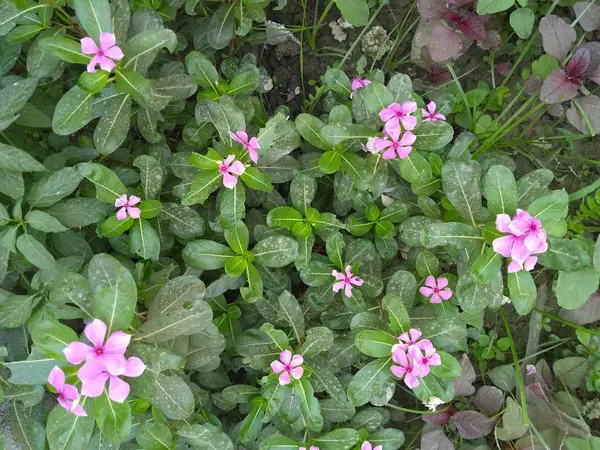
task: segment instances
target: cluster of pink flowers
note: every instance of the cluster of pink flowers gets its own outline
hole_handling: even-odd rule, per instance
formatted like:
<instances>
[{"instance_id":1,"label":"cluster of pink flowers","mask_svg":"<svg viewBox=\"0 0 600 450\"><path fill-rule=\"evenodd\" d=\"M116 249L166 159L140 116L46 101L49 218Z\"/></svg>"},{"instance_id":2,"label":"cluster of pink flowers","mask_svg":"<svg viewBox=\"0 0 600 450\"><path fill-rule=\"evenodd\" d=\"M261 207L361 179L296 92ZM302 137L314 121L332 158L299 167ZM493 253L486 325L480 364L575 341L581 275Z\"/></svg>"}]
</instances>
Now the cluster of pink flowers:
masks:
<instances>
[{"instance_id":1,"label":"cluster of pink flowers","mask_svg":"<svg viewBox=\"0 0 600 450\"><path fill-rule=\"evenodd\" d=\"M351 85L351 91L350 98L352 98L357 90L366 86L370 84L372 82L371 81L365 78L358 77L354 77L352 80Z\"/></svg>"},{"instance_id":2,"label":"cluster of pink flowers","mask_svg":"<svg viewBox=\"0 0 600 450\"><path fill-rule=\"evenodd\" d=\"M429 298L429 302L433 304L439 304L443 301L451 299L453 293L451 289L447 287L449 283L447 278L443 277L436 278L431 275L426 278L425 282L425 286L421 287L419 290L424 297Z\"/></svg>"},{"instance_id":3,"label":"cluster of pink flowers","mask_svg":"<svg viewBox=\"0 0 600 450\"><path fill-rule=\"evenodd\" d=\"M115 200L115 207L120 208L117 212L116 216L118 220L125 220L129 217L137 219L141 216L141 212L140 208L133 206L138 204L141 200L138 196L132 195L128 198L127 194L123 194Z\"/></svg>"},{"instance_id":4,"label":"cluster of pink flowers","mask_svg":"<svg viewBox=\"0 0 600 450\"><path fill-rule=\"evenodd\" d=\"M345 269L345 273L333 270L331 274L337 281L333 284L332 288L334 292L338 292L343 289L346 297L352 298L352 292L353 286L362 286L365 281L351 273L351 266L347 265Z\"/></svg>"},{"instance_id":5,"label":"cluster of pink flowers","mask_svg":"<svg viewBox=\"0 0 600 450\"><path fill-rule=\"evenodd\" d=\"M119 378L120 376L131 377L139 377L144 371L146 367L138 357L125 358L124 354L130 342L131 335L121 331L113 332L106 341L107 325L99 319L94 319L84 330L84 334L93 346L77 341L70 343L63 351L68 362L75 365L85 362L79 369L77 373L78 379L82 382L81 395L92 397L99 397L104 392L106 381L109 380L108 394L110 399L121 404L129 396L130 387L128 383ZM77 408L79 395L75 386L64 384L64 374L60 368L56 367L51 371L47 381L56 389L59 396L59 403L68 410L78 415L86 415L82 407Z\"/></svg>"},{"instance_id":6,"label":"cluster of pink flowers","mask_svg":"<svg viewBox=\"0 0 600 450\"><path fill-rule=\"evenodd\" d=\"M303 358L300 354L292 355L292 351L286 350L279 354L279 360L276 360L271 363L271 368L275 374L279 374L279 385L286 385L290 384L293 378L297 380L301 378L304 372L304 368L300 366L305 362Z\"/></svg>"},{"instance_id":7,"label":"cluster of pink flowers","mask_svg":"<svg viewBox=\"0 0 600 450\"><path fill-rule=\"evenodd\" d=\"M87 71L94 74L96 71L96 66L99 65L102 70L110 72L115 68L116 64L114 61L118 61L122 59L124 55L120 47L116 46L116 38L114 34L106 32L102 32L99 37L100 47L97 46L93 39L89 37L85 37L80 40L82 53L90 55L94 55L87 67Z\"/></svg>"},{"instance_id":8,"label":"cluster of pink flowers","mask_svg":"<svg viewBox=\"0 0 600 450\"><path fill-rule=\"evenodd\" d=\"M492 244L495 251L504 257L512 259L508 267L508 272L512 274L521 270L531 271L537 262L537 257L532 255L545 253L548 248L546 231L542 228L542 224L540 220L532 216L526 211L518 209L515 215L512 219L508 214L498 214L496 220L496 226L497 230L508 235L495 239Z\"/></svg>"},{"instance_id":9,"label":"cluster of pink flowers","mask_svg":"<svg viewBox=\"0 0 600 450\"><path fill-rule=\"evenodd\" d=\"M431 341L427 339L420 339L422 335L420 330L411 328L408 332L403 333L398 337L399 343L392 347L392 361L398 365L392 365L391 371L397 378L403 378L406 385L411 388L419 386L420 382L418 378L422 378L426 376L430 373L430 366L441 366L441 359Z\"/></svg>"}]
</instances>

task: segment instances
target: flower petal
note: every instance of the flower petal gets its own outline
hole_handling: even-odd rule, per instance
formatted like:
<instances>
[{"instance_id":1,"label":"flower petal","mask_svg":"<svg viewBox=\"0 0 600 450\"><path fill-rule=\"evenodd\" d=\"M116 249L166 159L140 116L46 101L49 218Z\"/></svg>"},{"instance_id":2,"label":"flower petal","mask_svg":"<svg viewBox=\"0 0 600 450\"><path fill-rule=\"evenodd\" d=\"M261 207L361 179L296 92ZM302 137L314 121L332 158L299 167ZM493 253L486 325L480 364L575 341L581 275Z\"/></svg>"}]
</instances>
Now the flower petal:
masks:
<instances>
[{"instance_id":1,"label":"flower petal","mask_svg":"<svg viewBox=\"0 0 600 450\"><path fill-rule=\"evenodd\" d=\"M425 280L424 285L431 288L435 288L436 286L436 280L434 276L433 275L429 275Z\"/></svg>"},{"instance_id":2,"label":"flower petal","mask_svg":"<svg viewBox=\"0 0 600 450\"><path fill-rule=\"evenodd\" d=\"M107 57L101 56L97 57L96 57L101 69L105 71L110 72L113 70L116 65L114 61L111 59Z\"/></svg>"},{"instance_id":3,"label":"flower petal","mask_svg":"<svg viewBox=\"0 0 600 450\"><path fill-rule=\"evenodd\" d=\"M297 367L303 364L304 362L304 360L302 356L298 354L297 354L293 356L290 365L292 367Z\"/></svg>"},{"instance_id":4,"label":"flower petal","mask_svg":"<svg viewBox=\"0 0 600 450\"><path fill-rule=\"evenodd\" d=\"M342 289L343 289L346 283L344 282L346 281L341 281L334 283L332 287L333 291L334 292L338 292Z\"/></svg>"},{"instance_id":5,"label":"flower petal","mask_svg":"<svg viewBox=\"0 0 600 450\"><path fill-rule=\"evenodd\" d=\"M398 155L401 160L406 159L408 156L412 151L412 147L399 147L397 150Z\"/></svg>"},{"instance_id":6,"label":"flower petal","mask_svg":"<svg viewBox=\"0 0 600 450\"><path fill-rule=\"evenodd\" d=\"M81 393L83 396L94 397L99 397L104 391L105 382L109 377L108 373L104 372L95 378L86 382L82 383Z\"/></svg>"},{"instance_id":7,"label":"flower petal","mask_svg":"<svg viewBox=\"0 0 600 450\"><path fill-rule=\"evenodd\" d=\"M404 381L407 386L411 388L414 388L420 385L419 381L415 375L411 373L409 375L408 372L404 378Z\"/></svg>"},{"instance_id":8,"label":"flower petal","mask_svg":"<svg viewBox=\"0 0 600 450\"><path fill-rule=\"evenodd\" d=\"M272 370L275 374L278 374L284 371L285 369L285 365L281 362L277 360L273 361L272 361L270 365Z\"/></svg>"},{"instance_id":9,"label":"flower petal","mask_svg":"<svg viewBox=\"0 0 600 450\"><path fill-rule=\"evenodd\" d=\"M84 360L91 356L95 354L94 349L86 344L79 342L71 342L63 351L63 352L68 362L75 365L81 364Z\"/></svg>"},{"instance_id":10,"label":"flower petal","mask_svg":"<svg viewBox=\"0 0 600 450\"><path fill-rule=\"evenodd\" d=\"M435 293L434 293L429 300L430 303L434 304L438 304L442 302L441 298L440 298L439 294Z\"/></svg>"},{"instance_id":11,"label":"flower petal","mask_svg":"<svg viewBox=\"0 0 600 450\"><path fill-rule=\"evenodd\" d=\"M92 344L97 348L101 348L103 345L107 330L106 324L102 320L96 319L89 324L85 327L84 332L85 335Z\"/></svg>"},{"instance_id":12,"label":"flower petal","mask_svg":"<svg viewBox=\"0 0 600 450\"><path fill-rule=\"evenodd\" d=\"M126 367L124 375L127 377L138 377L142 375L146 368L146 366L140 358L136 357L130 357L126 362Z\"/></svg>"},{"instance_id":13,"label":"flower petal","mask_svg":"<svg viewBox=\"0 0 600 450\"><path fill-rule=\"evenodd\" d=\"M87 413L81 405L76 405L76 406L71 408L70 411L72 413L77 416L87 416Z\"/></svg>"},{"instance_id":14,"label":"flower petal","mask_svg":"<svg viewBox=\"0 0 600 450\"><path fill-rule=\"evenodd\" d=\"M530 256L524 263L524 267L526 271L532 271L535 266L537 262L538 258L534 256Z\"/></svg>"},{"instance_id":15,"label":"flower petal","mask_svg":"<svg viewBox=\"0 0 600 450\"><path fill-rule=\"evenodd\" d=\"M290 373L291 376L296 379L300 379L302 377L304 370L304 368L302 367L294 367L296 368L292 368L289 373Z\"/></svg>"},{"instance_id":16,"label":"flower petal","mask_svg":"<svg viewBox=\"0 0 600 450\"><path fill-rule=\"evenodd\" d=\"M390 147L384 152L382 156L384 160L390 160L395 158L396 156L396 154L394 148Z\"/></svg>"},{"instance_id":17,"label":"flower petal","mask_svg":"<svg viewBox=\"0 0 600 450\"><path fill-rule=\"evenodd\" d=\"M96 358L89 359L78 371L77 375L80 381L84 383L90 382L96 378L100 375L105 372L105 368L102 359L95 357Z\"/></svg>"},{"instance_id":18,"label":"flower petal","mask_svg":"<svg viewBox=\"0 0 600 450\"><path fill-rule=\"evenodd\" d=\"M448 300L452 297L453 293L451 289L447 288L449 289L444 289L439 291L439 296L444 300Z\"/></svg>"},{"instance_id":19,"label":"flower petal","mask_svg":"<svg viewBox=\"0 0 600 450\"><path fill-rule=\"evenodd\" d=\"M447 278L443 277L439 277L437 280L437 287L438 289L442 289L448 286L449 283Z\"/></svg>"},{"instance_id":20,"label":"flower petal","mask_svg":"<svg viewBox=\"0 0 600 450\"><path fill-rule=\"evenodd\" d=\"M128 204L131 206L135 205L141 202L141 198L134 195L132 195L129 197Z\"/></svg>"},{"instance_id":21,"label":"flower petal","mask_svg":"<svg viewBox=\"0 0 600 450\"><path fill-rule=\"evenodd\" d=\"M509 272L507 273L514 273L519 272L522 268L520 263L514 260L509 263L507 271Z\"/></svg>"},{"instance_id":22,"label":"flower petal","mask_svg":"<svg viewBox=\"0 0 600 450\"><path fill-rule=\"evenodd\" d=\"M249 142L249 148L252 149L256 150L261 149L260 143L256 137L252 137Z\"/></svg>"},{"instance_id":23,"label":"flower petal","mask_svg":"<svg viewBox=\"0 0 600 450\"><path fill-rule=\"evenodd\" d=\"M228 171L236 175L241 175L246 171L245 167L243 163L239 161L234 161L229 168Z\"/></svg>"},{"instance_id":24,"label":"flower petal","mask_svg":"<svg viewBox=\"0 0 600 450\"><path fill-rule=\"evenodd\" d=\"M373 448L371 443L367 441L365 441L361 446L360 450L373 450Z\"/></svg>"},{"instance_id":25,"label":"flower petal","mask_svg":"<svg viewBox=\"0 0 600 450\"><path fill-rule=\"evenodd\" d=\"M408 116L401 119L402 124L407 131L410 131L414 129L417 125L418 121L417 117L413 116Z\"/></svg>"},{"instance_id":26,"label":"flower petal","mask_svg":"<svg viewBox=\"0 0 600 450\"><path fill-rule=\"evenodd\" d=\"M291 381L290 376L288 372L285 371L281 373L279 377L279 381L280 385L287 385L291 383Z\"/></svg>"},{"instance_id":27,"label":"flower petal","mask_svg":"<svg viewBox=\"0 0 600 450\"><path fill-rule=\"evenodd\" d=\"M114 34L107 32L102 32L99 37L101 48L102 51L105 52L116 44L116 37Z\"/></svg>"},{"instance_id":28,"label":"flower petal","mask_svg":"<svg viewBox=\"0 0 600 450\"><path fill-rule=\"evenodd\" d=\"M510 229L509 227L512 220L508 214L498 214L496 218L495 224L497 230L503 233L511 233Z\"/></svg>"},{"instance_id":29,"label":"flower petal","mask_svg":"<svg viewBox=\"0 0 600 450\"><path fill-rule=\"evenodd\" d=\"M406 373L406 369L405 368L400 366L392 365L391 370L392 374L398 378L402 378Z\"/></svg>"},{"instance_id":30,"label":"flower petal","mask_svg":"<svg viewBox=\"0 0 600 450\"><path fill-rule=\"evenodd\" d=\"M434 291L433 292L433 288L423 287L422 286L419 290L419 291L424 297L428 297L432 295Z\"/></svg>"},{"instance_id":31,"label":"flower petal","mask_svg":"<svg viewBox=\"0 0 600 450\"><path fill-rule=\"evenodd\" d=\"M354 277L350 278L350 283L353 285L357 286L361 286L364 284L364 280L360 278L357 276L352 276Z\"/></svg>"},{"instance_id":32,"label":"flower petal","mask_svg":"<svg viewBox=\"0 0 600 450\"><path fill-rule=\"evenodd\" d=\"M122 194L116 199L114 204L116 208L117 207L121 207L126 205L128 201L127 194Z\"/></svg>"},{"instance_id":33,"label":"flower petal","mask_svg":"<svg viewBox=\"0 0 600 450\"><path fill-rule=\"evenodd\" d=\"M63 393L63 397L67 399L72 401L77 399L79 396L79 394L76 387L72 385L68 384L64 385Z\"/></svg>"},{"instance_id":34,"label":"flower petal","mask_svg":"<svg viewBox=\"0 0 600 450\"><path fill-rule=\"evenodd\" d=\"M418 339L422 336L422 332L418 329L412 328L409 330L410 334L410 339L411 341L416 343Z\"/></svg>"},{"instance_id":35,"label":"flower petal","mask_svg":"<svg viewBox=\"0 0 600 450\"><path fill-rule=\"evenodd\" d=\"M109 383L109 398L114 401L118 403L123 403L129 394L130 390L130 387L128 383L115 376L111 376Z\"/></svg>"},{"instance_id":36,"label":"flower petal","mask_svg":"<svg viewBox=\"0 0 600 450\"><path fill-rule=\"evenodd\" d=\"M141 212L140 208L134 207L128 207L127 210L128 213L131 218L136 219L140 218L141 214Z\"/></svg>"},{"instance_id":37,"label":"flower petal","mask_svg":"<svg viewBox=\"0 0 600 450\"><path fill-rule=\"evenodd\" d=\"M290 364L292 358L292 354L290 350L284 350L284 351L280 353L280 360L283 364L287 365Z\"/></svg>"},{"instance_id":38,"label":"flower petal","mask_svg":"<svg viewBox=\"0 0 600 450\"><path fill-rule=\"evenodd\" d=\"M418 106L416 102L412 101L406 101L402 103L401 108L402 113L406 114L410 114L415 112L418 110Z\"/></svg>"},{"instance_id":39,"label":"flower petal","mask_svg":"<svg viewBox=\"0 0 600 450\"><path fill-rule=\"evenodd\" d=\"M127 209L124 207L117 211L116 216L118 220L126 220L127 218Z\"/></svg>"},{"instance_id":40,"label":"flower petal","mask_svg":"<svg viewBox=\"0 0 600 450\"><path fill-rule=\"evenodd\" d=\"M124 56L124 54L122 50L119 46L113 46L113 47L105 51L104 52L105 56L117 61L121 60Z\"/></svg>"},{"instance_id":41,"label":"flower petal","mask_svg":"<svg viewBox=\"0 0 600 450\"><path fill-rule=\"evenodd\" d=\"M47 382L55 388L58 393L60 393L64 390L65 382L65 375L63 371L56 365L50 372L48 376Z\"/></svg>"},{"instance_id":42,"label":"flower petal","mask_svg":"<svg viewBox=\"0 0 600 450\"><path fill-rule=\"evenodd\" d=\"M335 277L336 280L344 280L345 278L344 274L340 272L336 271L338 270L333 270L331 274Z\"/></svg>"},{"instance_id":43,"label":"flower petal","mask_svg":"<svg viewBox=\"0 0 600 450\"><path fill-rule=\"evenodd\" d=\"M119 354L124 354L129 344L131 339L131 335L122 331L114 331L109 337L103 347L104 352L108 353Z\"/></svg>"},{"instance_id":44,"label":"flower petal","mask_svg":"<svg viewBox=\"0 0 600 450\"><path fill-rule=\"evenodd\" d=\"M228 167L229 167L232 162L235 158L235 155L228 155L223 162L223 164Z\"/></svg>"},{"instance_id":45,"label":"flower petal","mask_svg":"<svg viewBox=\"0 0 600 450\"><path fill-rule=\"evenodd\" d=\"M406 131L403 135L399 143L403 146L410 146L415 143L416 139L416 135L409 131Z\"/></svg>"},{"instance_id":46,"label":"flower petal","mask_svg":"<svg viewBox=\"0 0 600 450\"><path fill-rule=\"evenodd\" d=\"M98 53L99 49L93 39L89 37L85 37L80 40L81 45L81 49L82 53L87 54L91 54L96 55L94 54Z\"/></svg>"},{"instance_id":47,"label":"flower petal","mask_svg":"<svg viewBox=\"0 0 600 450\"><path fill-rule=\"evenodd\" d=\"M514 242L516 238L513 235L503 236L504 237L497 238L492 242L493 248L495 252L500 254L505 257L510 257L511 253Z\"/></svg>"},{"instance_id":48,"label":"flower petal","mask_svg":"<svg viewBox=\"0 0 600 450\"><path fill-rule=\"evenodd\" d=\"M223 174L223 185L227 188L232 189L237 185L238 179L236 176L227 173Z\"/></svg>"},{"instance_id":49,"label":"flower petal","mask_svg":"<svg viewBox=\"0 0 600 450\"><path fill-rule=\"evenodd\" d=\"M60 397L58 397L57 400L58 403L64 408L68 411L70 411L72 407L72 402Z\"/></svg>"},{"instance_id":50,"label":"flower petal","mask_svg":"<svg viewBox=\"0 0 600 450\"><path fill-rule=\"evenodd\" d=\"M103 354L100 359L104 365L105 370L112 376L117 376L125 374L127 363L124 354Z\"/></svg>"},{"instance_id":51,"label":"flower petal","mask_svg":"<svg viewBox=\"0 0 600 450\"><path fill-rule=\"evenodd\" d=\"M95 73L96 72L96 68L95 68L98 63L97 58L95 55L90 61L87 66L87 72L91 73Z\"/></svg>"},{"instance_id":52,"label":"flower petal","mask_svg":"<svg viewBox=\"0 0 600 450\"><path fill-rule=\"evenodd\" d=\"M399 364L404 367L405 367L409 365L406 353L404 350L397 350L399 351L395 351L392 355L392 358L395 363Z\"/></svg>"},{"instance_id":53,"label":"flower petal","mask_svg":"<svg viewBox=\"0 0 600 450\"><path fill-rule=\"evenodd\" d=\"M344 293L346 297L351 298L352 296L352 285L349 283L345 283Z\"/></svg>"},{"instance_id":54,"label":"flower petal","mask_svg":"<svg viewBox=\"0 0 600 450\"><path fill-rule=\"evenodd\" d=\"M345 276L349 278L352 277L351 268L351 266L350 265L346 265L345 270Z\"/></svg>"},{"instance_id":55,"label":"flower petal","mask_svg":"<svg viewBox=\"0 0 600 450\"><path fill-rule=\"evenodd\" d=\"M254 149L253 148L249 148L248 150L250 159L256 164L258 162L259 156L258 152Z\"/></svg>"}]
</instances>

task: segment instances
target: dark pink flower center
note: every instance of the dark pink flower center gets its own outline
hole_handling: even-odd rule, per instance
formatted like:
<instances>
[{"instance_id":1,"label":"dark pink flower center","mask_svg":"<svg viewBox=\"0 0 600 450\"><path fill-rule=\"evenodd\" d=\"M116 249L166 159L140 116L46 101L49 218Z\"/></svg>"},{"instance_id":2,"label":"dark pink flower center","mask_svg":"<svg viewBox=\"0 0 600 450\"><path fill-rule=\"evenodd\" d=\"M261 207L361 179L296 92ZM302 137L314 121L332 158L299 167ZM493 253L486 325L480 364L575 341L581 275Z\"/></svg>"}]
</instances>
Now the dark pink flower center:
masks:
<instances>
[{"instance_id":1,"label":"dark pink flower center","mask_svg":"<svg viewBox=\"0 0 600 450\"><path fill-rule=\"evenodd\" d=\"M412 366L408 366L406 369L407 374L408 373L412 373Z\"/></svg>"},{"instance_id":2,"label":"dark pink flower center","mask_svg":"<svg viewBox=\"0 0 600 450\"><path fill-rule=\"evenodd\" d=\"M440 290L439 288L435 287L434 289L433 287L433 291L435 294L439 294Z\"/></svg>"},{"instance_id":3,"label":"dark pink flower center","mask_svg":"<svg viewBox=\"0 0 600 450\"><path fill-rule=\"evenodd\" d=\"M58 398L64 400L66 400L62 392L60 393L58 393Z\"/></svg>"},{"instance_id":4,"label":"dark pink flower center","mask_svg":"<svg viewBox=\"0 0 600 450\"><path fill-rule=\"evenodd\" d=\"M222 174L226 174L228 171L228 167L222 164L222 165L219 166L219 170Z\"/></svg>"},{"instance_id":5,"label":"dark pink flower center","mask_svg":"<svg viewBox=\"0 0 600 450\"><path fill-rule=\"evenodd\" d=\"M396 114L397 118L402 119L406 116L405 115L402 111L397 111Z\"/></svg>"},{"instance_id":6,"label":"dark pink flower center","mask_svg":"<svg viewBox=\"0 0 600 450\"><path fill-rule=\"evenodd\" d=\"M345 277L344 279L344 283L348 284L349 282L350 284L350 279L349 277Z\"/></svg>"},{"instance_id":7,"label":"dark pink flower center","mask_svg":"<svg viewBox=\"0 0 600 450\"><path fill-rule=\"evenodd\" d=\"M285 365L284 370L288 372L291 371L291 367L288 363L288 365Z\"/></svg>"},{"instance_id":8,"label":"dark pink flower center","mask_svg":"<svg viewBox=\"0 0 600 450\"><path fill-rule=\"evenodd\" d=\"M102 57L104 56L104 51L102 50L100 50L97 52L97 56Z\"/></svg>"},{"instance_id":9,"label":"dark pink flower center","mask_svg":"<svg viewBox=\"0 0 600 450\"><path fill-rule=\"evenodd\" d=\"M102 355L103 353L103 349L101 348L96 348L95 353L98 355Z\"/></svg>"}]
</instances>

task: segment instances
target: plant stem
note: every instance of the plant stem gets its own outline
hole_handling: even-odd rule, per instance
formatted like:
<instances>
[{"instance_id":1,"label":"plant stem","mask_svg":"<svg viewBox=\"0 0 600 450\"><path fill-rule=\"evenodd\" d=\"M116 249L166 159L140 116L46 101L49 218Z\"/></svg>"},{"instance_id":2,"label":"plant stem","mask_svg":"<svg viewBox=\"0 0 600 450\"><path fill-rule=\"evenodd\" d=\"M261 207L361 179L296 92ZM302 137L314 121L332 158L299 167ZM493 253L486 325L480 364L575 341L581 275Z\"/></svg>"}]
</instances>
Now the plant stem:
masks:
<instances>
[{"instance_id":1,"label":"plant stem","mask_svg":"<svg viewBox=\"0 0 600 450\"><path fill-rule=\"evenodd\" d=\"M323 11L316 24L309 39L309 44L313 52L317 51L316 50L316 36L319 30L329 11L335 3L335 0L330 0L326 7Z\"/></svg>"},{"instance_id":2,"label":"plant stem","mask_svg":"<svg viewBox=\"0 0 600 450\"><path fill-rule=\"evenodd\" d=\"M427 411L415 410L398 406L393 404L388 404L385 405L385 406L401 411L413 414L422 415L429 415L438 414L447 410L449 407L442 410L434 411Z\"/></svg>"},{"instance_id":3,"label":"plant stem","mask_svg":"<svg viewBox=\"0 0 600 450\"><path fill-rule=\"evenodd\" d=\"M533 310L553 320L575 329L586 333L591 335L600 336L600 330L590 329L576 324L553 314L547 312L536 307L534 307Z\"/></svg>"},{"instance_id":4,"label":"plant stem","mask_svg":"<svg viewBox=\"0 0 600 450\"><path fill-rule=\"evenodd\" d=\"M584 197L590 194L598 189L600 189L600 178L599 178L591 184L569 195L569 200L570 202L575 201Z\"/></svg>"},{"instance_id":5,"label":"plant stem","mask_svg":"<svg viewBox=\"0 0 600 450\"><path fill-rule=\"evenodd\" d=\"M453 79L453 80L456 84L464 104L467 111L469 112L470 111L470 107L468 99L453 68L451 64L447 62L446 66ZM470 113L471 117L474 117L474 107L473 109L473 114ZM474 131L474 124L472 124L472 128Z\"/></svg>"}]
</instances>

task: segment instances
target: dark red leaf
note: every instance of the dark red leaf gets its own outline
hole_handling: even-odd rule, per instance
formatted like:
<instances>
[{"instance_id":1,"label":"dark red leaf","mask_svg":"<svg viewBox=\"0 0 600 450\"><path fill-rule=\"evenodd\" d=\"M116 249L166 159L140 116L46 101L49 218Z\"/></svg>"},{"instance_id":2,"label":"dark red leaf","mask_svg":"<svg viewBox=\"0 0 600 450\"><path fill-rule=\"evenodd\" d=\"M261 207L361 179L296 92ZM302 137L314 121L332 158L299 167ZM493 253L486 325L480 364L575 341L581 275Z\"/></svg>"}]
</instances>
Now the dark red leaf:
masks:
<instances>
[{"instance_id":1,"label":"dark red leaf","mask_svg":"<svg viewBox=\"0 0 600 450\"><path fill-rule=\"evenodd\" d=\"M569 311L561 311L561 316L567 316L570 320L580 324L587 324L599 319L600 311L600 297L597 293L592 295L584 305L578 309ZM584 111L592 125L596 133L600 133L600 98L594 95L590 95L578 99L579 106ZM590 133L587 123L578 108L574 104L567 112L567 118L570 123L582 133Z\"/></svg>"},{"instance_id":2,"label":"dark red leaf","mask_svg":"<svg viewBox=\"0 0 600 450\"><path fill-rule=\"evenodd\" d=\"M481 48L485 50L495 50L499 48L502 42L500 34L496 30L492 30L487 33L487 37L483 40L477 41L477 45Z\"/></svg>"},{"instance_id":3,"label":"dark red leaf","mask_svg":"<svg viewBox=\"0 0 600 450\"><path fill-rule=\"evenodd\" d=\"M420 446L421 450L456 450L452 443L444 433L442 428L423 434L421 438L421 444Z\"/></svg>"},{"instance_id":4,"label":"dark red leaf","mask_svg":"<svg viewBox=\"0 0 600 450\"><path fill-rule=\"evenodd\" d=\"M504 402L504 393L499 388L492 386L482 386L472 398L473 403L487 415L492 416L499 412Z\"/></svg>"},{"instance_id":5,"label":"dark red leaf","mask_svg":"<svg viewBox=\"0 0 600 450\"><path fill-rule=\"evenodd\" d=\"M596 30L600 28L600 6L596 4L589 5L591 2L579 2L572 6L576 16L580 17L579 23L582 28L587 32Z\"/></svg>"},{"instance_id":6,"label":"dark red leaf","mask_svg":"<svg viewBox=\"0 0 600 450\"><path fill-rule=\"evenodd\" d=\"M454 5L458 7L463 7L467 5L472 4L474 0L447 0L447 3L450 4Z\"/></svg>"},{"instance_id":7,"label":"dark red leaf","mask_svg":"<svg viewBox=\"0 0 600 450\"><path fill-rule=\"evenodd\" d=\"M526 81L524 84L525 93L530 96L536 94L543 84L539 75L531 75Z\"/></svg>"},{"instance_id":8,"label":"dark red leaf","mask_svg":"<svg viewBox=\"0 0 600 450\"><path fill-rule=\"evenodd\" d=\"M475 387L472 385L476 378L475 371L467 355L463 354L460 362L461 366L461 375L459 379L453 381L456 396L469 396L475 393Z\"/></svg>"},{"instance_id":9,"label":"dark red leaf","mask_svg":"<svg viewBox=\"0 0 600 450\"><path fill-rule=\"evenodd\" d=\"M496 64L495 68L497 72L504 76L507 76L512 68L513 64L509 61L501 63L497 64Z\"/></svg>"},{"instance_id":10,"label":"dark red leaf","mask_svg":"<svg viewBox=\"0 0 600 450\"><path fill-rule=\"evenodd\" d=\"M557 103L567 101L575 97L581 84L578 80L570 80L565 71L561 69L556 69L547 77L542 86L540 97L542 101L549 103Z\"/></svg>"},{"instance_id":11,"label":"dark red leaf","mask_svg":"<svg viewBox=\"0 0 600 450\"><path fill-rule=\"evenodd\" d=\"M440 427L447 425L450 421L452 415L449 411L445 411L437 414L433 414L423 415L422 418L424 421Z\"/></svg>"},{"instance_id":12,"label":"dark red leaf","mask_svg":"<svg viewBox=\"0 0 600 450\"><path fill-rule=\"evenodd\" d=\"M422 19L427 22L430 22L440 20L447 11L447 5L445 0L418 0L417 3L418 10Z\"/></svg>"},{"instance_id":13,"label":"dark red leaf","mask_svg":"<svg viewBox=\"0 0 600 450\"><path fill-rule=\"evenodd\" d=\"M484 23L482 21L477 15L468 13L463 15L462 19L458 22L457 27L459 30L468 36L477 41L482 41L487 38L487 34Z\"/></svg>"},{"instance_id":14,"label":"dark red leaf","mask_svg":"<svg viewBox=\"0 0 600 450\"><path fill-rule=\"evenodd\" d=\"M462 18L461 14L460 14L456 12L446 12L448 13L444 14L444 19L448 21L456 24L460 22Z\"/></svg>"},{"instance_id":15,"label":"dark red leaf","mask_svg":"<svg viewBox=\"0 0 600 450\"><path fill-rule=\"evenodd\" d=\"M555 15L549 15L544 17L540 21L539 30L542 36L543 47L546 52L562 61L569 51L576 39L576 32L570 25L561 18Z\"/></svg>"},{"instance_id":16,"label":"dark red leaf","mask_svg":"<svg viewBox=\"0 0 600 450\"><path fill-rule=\"evenodd\" d=\"M590 63L590 53L588 49L584 47L578 47L567 64L567 74L569 78L578 80L581 83Z\"/></svg>"},{"instance_id":17,"label":"dark red leaf","mask_svg":"<svg viewBox=\"0 0 600 450\"><path fill-rule=\"evenodd\" d=\"M481 438L492 432L496 423L496 419L489 418L481 413L474 411L460 411L453 415L453 418L457 428L458 433L465 439L469 440Z\"/></svg>"},{"instance_id":18,"label":"dark red leaf","mask_svg":"<svg viewBox=\"0 0 600 450\"><path fill-rule=\"evenodd\" d=\"M586 77L588 77L596 71L600 65L600 42L586 42L588 43L581 44L578 48L584 48L588 50L590 55L590 61L588 67L586 71Z\"/></svg>"},{"instance_id":19,"label":"dark red leaf","mask_svg":"<svg viewBox=\"0 0 600 450\"><path fill-rule=\"evenodd\" d=\"M464 41L460 35L455 31L441 24L438 24L433 28L429 46L432 59L438 62L448 61L456 57L467 49L470 44Z\"/></svg>"}]
</instances>

